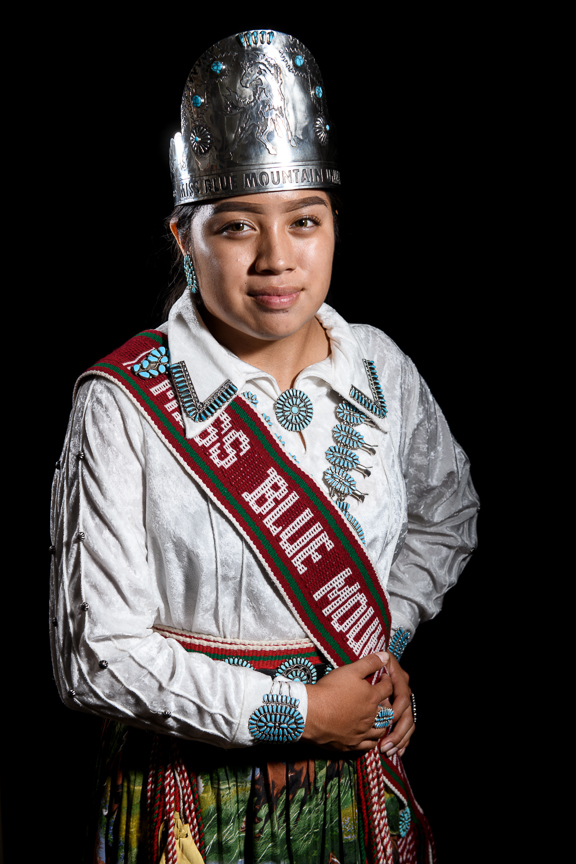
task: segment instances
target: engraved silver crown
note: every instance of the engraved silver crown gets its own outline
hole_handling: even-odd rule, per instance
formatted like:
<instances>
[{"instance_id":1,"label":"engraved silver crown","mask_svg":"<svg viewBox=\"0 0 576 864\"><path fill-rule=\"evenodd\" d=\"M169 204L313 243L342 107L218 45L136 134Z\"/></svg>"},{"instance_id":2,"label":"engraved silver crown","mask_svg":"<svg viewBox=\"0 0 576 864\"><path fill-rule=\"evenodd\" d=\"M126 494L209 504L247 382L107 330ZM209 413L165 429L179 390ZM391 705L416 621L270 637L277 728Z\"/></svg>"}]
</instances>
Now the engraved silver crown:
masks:
<instances>
[{"instance_id":1,"label":"engraved silver crown","mask_svg":"<svg viewBox=\"0 0 576 864\"><path fill-rule=\"evenodd\" d=\"M328 114L325 89L317 63L306 47L292 36L271 30L254 30L236 34L220 41L202 55L189 74L182 98L182 133L176 133L170 144L170 162L175 204L260 192L312 188L338 188L340 184L332 126Z\"/></svg>"}]
</instances>

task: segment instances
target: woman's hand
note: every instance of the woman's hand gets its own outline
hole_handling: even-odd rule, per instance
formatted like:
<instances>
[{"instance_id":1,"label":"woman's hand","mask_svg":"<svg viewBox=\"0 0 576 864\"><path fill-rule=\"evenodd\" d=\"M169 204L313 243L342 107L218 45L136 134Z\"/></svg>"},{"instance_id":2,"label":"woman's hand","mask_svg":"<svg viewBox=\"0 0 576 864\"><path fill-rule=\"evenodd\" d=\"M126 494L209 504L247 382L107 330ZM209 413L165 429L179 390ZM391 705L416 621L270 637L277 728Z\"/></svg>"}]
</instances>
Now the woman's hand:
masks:
<instances>
[{"instance_id":1,"label":"woman's hand","mask_svg":"<svg viewBox=\"0 0 576 864\"><path fill-rule=\"evenodd\" d=\"M367 751L376 747L383 731L373 727L380 706L393 694L394 680L385 673L377 684L371 685L366 678L390 663L392 656L381 651L334 670L315 684L307 686L308 700L307 720L302 738L316 743L327 748L342 751ZM396 663L400 673L405 674Z\"/></svg>"},{"instance_id":2,"label":"woman's hand","mask_svg":"<svg viewBox=\"0 0 576 864\"><path fill-rule=\"evenodd\" d=\"M409 675L402 668L394 656L390 654L386 666L390 680L393 686L393 699L384 703L385 707L392 707L394 714L394 723L391 733L380 741L381 752L388 757L399 752L401 757L415 729L410 698L411 692L409 685Z\"/></svg>"}]
</instances>

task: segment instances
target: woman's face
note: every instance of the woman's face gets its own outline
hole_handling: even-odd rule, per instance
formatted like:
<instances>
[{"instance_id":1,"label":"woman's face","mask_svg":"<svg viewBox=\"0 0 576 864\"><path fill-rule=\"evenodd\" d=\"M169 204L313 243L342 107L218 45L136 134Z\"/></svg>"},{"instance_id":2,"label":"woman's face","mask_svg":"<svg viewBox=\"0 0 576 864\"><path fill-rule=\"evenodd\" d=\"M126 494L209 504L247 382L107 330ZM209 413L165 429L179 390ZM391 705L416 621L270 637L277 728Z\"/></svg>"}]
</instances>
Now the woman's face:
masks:
<instances>
[{"instance_id":1,"label":"woman's face","mask_svg":"<svg viewBox=\"0 0 576 864\"><path fill-rule=\"evenodd\" d=\"M228 345L235 337L273 341L292 335L313 319L329 289L334 249L334 226L330 200L322 190L304 190L251 194L208 203L199 209L191 222L191 249L203 303L218 333Z\"/></svg>"}]
</instances>

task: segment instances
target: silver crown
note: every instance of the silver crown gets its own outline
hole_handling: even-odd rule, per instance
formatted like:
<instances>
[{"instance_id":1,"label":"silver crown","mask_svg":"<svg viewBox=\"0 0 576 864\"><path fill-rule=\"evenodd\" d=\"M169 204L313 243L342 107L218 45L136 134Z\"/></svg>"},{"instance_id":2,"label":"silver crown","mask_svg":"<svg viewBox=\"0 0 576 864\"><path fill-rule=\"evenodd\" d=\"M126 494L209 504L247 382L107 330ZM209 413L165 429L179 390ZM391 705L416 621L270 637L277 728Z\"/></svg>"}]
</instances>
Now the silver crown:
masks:
<instances>
[{"instance_id":1,"label":"silver crown","mask_svg":"<svg viewBox=\"0 0 576 864\"><path fill-rule=\"evenodd\" d=\"M182 132L175 135L170 144L170 162L175 204L260 192L312 188L338 188L340 184L333 133L327 109L325 89L317 63L306 47L292 36L270 30L254 30L237 34L220 41L202 55L189 74L182 98Z\"/></svg>"}]
</instances>

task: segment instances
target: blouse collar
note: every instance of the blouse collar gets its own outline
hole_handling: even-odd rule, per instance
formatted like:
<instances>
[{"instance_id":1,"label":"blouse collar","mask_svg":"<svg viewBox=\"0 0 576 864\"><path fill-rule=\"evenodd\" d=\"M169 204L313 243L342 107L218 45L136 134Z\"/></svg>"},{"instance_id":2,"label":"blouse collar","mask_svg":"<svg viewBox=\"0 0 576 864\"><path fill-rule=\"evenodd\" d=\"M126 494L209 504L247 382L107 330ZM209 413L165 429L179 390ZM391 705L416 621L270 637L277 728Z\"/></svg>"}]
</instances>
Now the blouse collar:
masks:
<instances>
[{"instance_id":1,"label":"blouse collar","mask_svg":"<svg viewBox=\"0 0 576 864\"><path fill-rule=\"evenodd\" d=\"M251 380L267 378L277 390L277 384L272 376L242 360L215 340L199 314L189 292L185 292L172 308L165 329L167 333L171 364L184 362L197 393L199 400L204 401L228 379L242 394ZM352 327L328 304L323 304L316 313L330 340L331 352L328 358L306 368L299 375L294 385L305 387L306 378L314 377L323 381L345 399L349 399L351 387L355 387L371 398L370 388L363 362L365 358L362 347ZM227 403L203 421L196 422L184 416L186 438L191 438L201 433L225 407ZM388 428L387 420L370 417L383 431Z\"/></svg>"}]
</instances>

